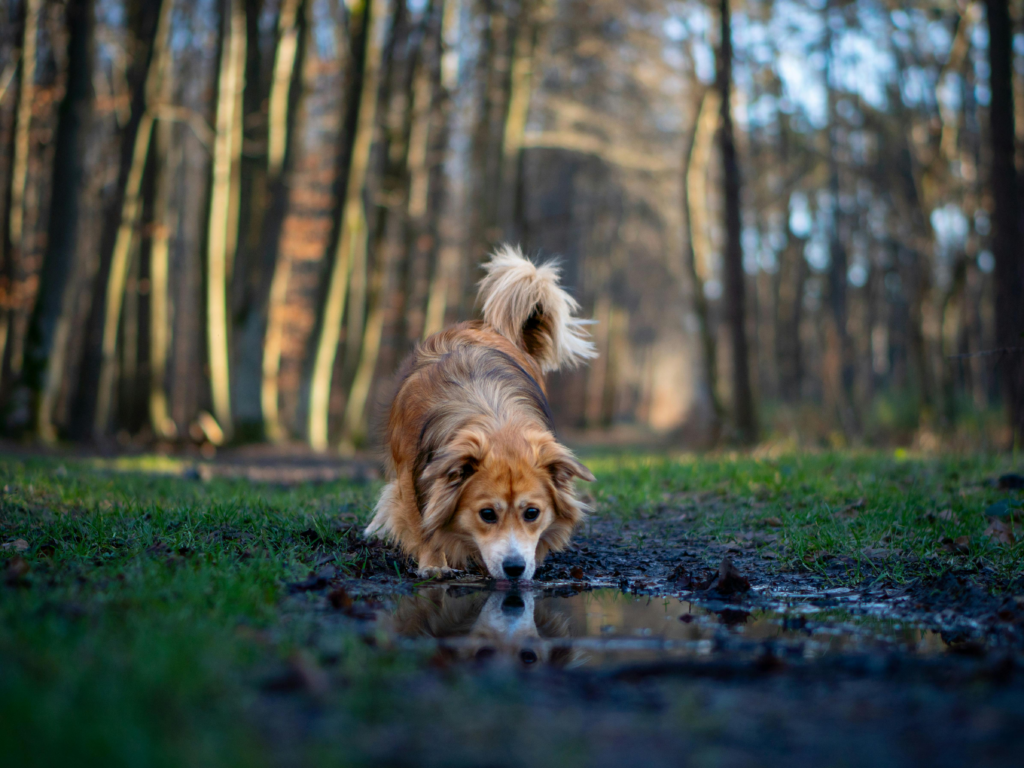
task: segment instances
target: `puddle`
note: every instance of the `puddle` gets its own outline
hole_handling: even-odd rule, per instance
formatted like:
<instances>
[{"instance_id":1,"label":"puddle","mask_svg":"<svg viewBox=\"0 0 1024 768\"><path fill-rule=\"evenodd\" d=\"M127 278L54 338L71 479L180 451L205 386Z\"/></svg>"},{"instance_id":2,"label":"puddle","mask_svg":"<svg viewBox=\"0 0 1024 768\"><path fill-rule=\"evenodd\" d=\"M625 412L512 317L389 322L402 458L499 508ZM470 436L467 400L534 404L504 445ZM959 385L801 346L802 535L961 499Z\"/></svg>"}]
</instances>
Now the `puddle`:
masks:
<instances>
[{"instance_id":1,"label":"puddle","mask_svg":"<svg viewBox=\"0 0 1024 768\"><path fill-rule=\"evenodd\" d=\"M678 659L707 660L724 654L735 660L763 655L767 646L780 658L813 660L827 655L896 651L920 655L944 653L947 647L938 632L891 620L853 614L848 608L822 608L804 603L782 606L778 610L748 609L725 603L694 603L679 599L628 595L616 589L600 589L568 595L542 591L507 591L442 586L423 589L413 595L400 598L381 623L380 628L407 641L433 641L449 660L502 662L533 669L547 664L566 667L598 667Z\"/></svg>"}]
</instances>

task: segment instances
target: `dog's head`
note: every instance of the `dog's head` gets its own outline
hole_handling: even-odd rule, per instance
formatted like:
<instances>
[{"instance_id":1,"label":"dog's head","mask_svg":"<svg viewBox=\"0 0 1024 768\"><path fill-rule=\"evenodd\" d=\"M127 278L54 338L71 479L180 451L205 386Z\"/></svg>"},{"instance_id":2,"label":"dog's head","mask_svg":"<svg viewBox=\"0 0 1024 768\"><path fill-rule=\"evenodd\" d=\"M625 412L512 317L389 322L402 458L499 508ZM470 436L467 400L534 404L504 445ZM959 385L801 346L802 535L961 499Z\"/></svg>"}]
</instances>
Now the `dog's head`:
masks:
<instances>
[{"instance_id":1,"label":"dog's head","mask_svg":"<svg viewBox=\"0 0 1024 768\"><path fill-rule=\"evenodd\" d=\"M582 519L583 509L574 492L574 478L594 481L593 474L548 432L513 423L494 428L478 425L466 427L455 434L444 451L427 466L422 477L426 493L423 508L424 534L437 540L453 566L473 558L482 564L493 579L532 579L537 565L549 551L563 549L577 523Z\"/></svg>"}]
</instances>

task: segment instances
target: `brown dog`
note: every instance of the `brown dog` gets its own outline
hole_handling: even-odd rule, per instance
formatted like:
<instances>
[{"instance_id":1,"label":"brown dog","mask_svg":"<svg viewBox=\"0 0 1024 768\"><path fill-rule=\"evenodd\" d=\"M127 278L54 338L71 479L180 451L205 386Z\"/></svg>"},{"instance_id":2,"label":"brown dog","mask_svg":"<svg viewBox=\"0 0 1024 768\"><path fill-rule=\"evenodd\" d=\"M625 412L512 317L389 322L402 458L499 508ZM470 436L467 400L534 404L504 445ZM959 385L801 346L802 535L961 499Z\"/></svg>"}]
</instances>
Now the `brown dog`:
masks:
<instances>
[{"instance_id":1,"label":"brown dog","mask_svg":"<svg viewBox=\"0 0 1024 768\"><path fill-rule=\"evenodd\" d=\"M488 272L478 291L483 304L483 321L465 322L432 336L414 351L402 369L387 425L388 481L365 533L391 539L417 560L421 575L437 575L477 560L494 579L530 579L547 552L564 548L584 511L575 494L574 478L592 481L594 475L555 439L542 374L596 355L582 328L584 322L571 315L579 305L558 286L558 268L550 263L536 267L516 249L505 245L483 268Z\"/></svg>"}]
</instances>

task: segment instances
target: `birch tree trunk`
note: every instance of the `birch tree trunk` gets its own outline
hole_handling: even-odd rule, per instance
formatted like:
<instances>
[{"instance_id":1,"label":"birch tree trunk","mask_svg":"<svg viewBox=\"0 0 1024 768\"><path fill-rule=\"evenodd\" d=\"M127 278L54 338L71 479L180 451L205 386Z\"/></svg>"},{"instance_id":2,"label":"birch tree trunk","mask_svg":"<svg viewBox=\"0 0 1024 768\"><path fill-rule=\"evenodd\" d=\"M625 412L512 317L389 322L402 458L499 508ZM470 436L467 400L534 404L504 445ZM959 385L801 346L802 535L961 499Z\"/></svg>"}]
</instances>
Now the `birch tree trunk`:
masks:
<instances>
[{"instance_id":1,"label":"birch tree trunk","mask_svg":"<svg viewBox=\"0 0 1024 768\"><path fill-rule=\"evenodd\" d=\"M364 261L367 244L367 228L363 195L376 123L377 96L382 48L382 34L387 16L388 0L367 0L366 41L356 129L353 139L340 226L317 344L310 390L309 417L309 443L314 450L325 451L328 447L328 424L330 391L352 265Z\"/></svg>"},{"instance_id":2,"label":"birch tree trunk","mask_svg":"<svg viewBox=\"0 0 1024 768\"><path fill-rule=\"evenodd\" d=\"M93 430L96 435L103 435L109 426L117 372L117 341L134 237L140 210L140 192L152 135L158 98L161 91L162 70L166 63L166 54L174 0L162 0L151 56L144 87L144 111L136 132L128 176L126 182L120 217L107 282L101 353L101 363Z\"/></svg>"},{"instance_id":3,"label":"birch tree trunk","mask_svg":"<svg viewBox=\"0 0 1024 768\"><path fill-rule=\"evenodd\" d=\"M232 425L229 368L229 330L227 299L228 276L237 241L237 206L233 205L235 172L238 158L238 111L243 88L246 39L246 19L241 0L225 0L221 58L219 73L207 246L207 343L213 413L227 440L231 437Z\"/></svg>"}]
</instances>

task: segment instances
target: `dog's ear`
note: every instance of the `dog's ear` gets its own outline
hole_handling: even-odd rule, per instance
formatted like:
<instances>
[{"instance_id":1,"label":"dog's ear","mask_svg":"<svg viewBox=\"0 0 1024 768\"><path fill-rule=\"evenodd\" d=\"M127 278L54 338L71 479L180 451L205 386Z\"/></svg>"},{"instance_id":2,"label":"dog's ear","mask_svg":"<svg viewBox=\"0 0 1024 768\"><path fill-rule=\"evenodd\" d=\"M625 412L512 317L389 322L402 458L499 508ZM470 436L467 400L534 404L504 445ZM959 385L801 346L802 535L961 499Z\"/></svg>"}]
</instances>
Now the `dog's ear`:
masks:
<instances>
[{"instance_id":1,"label":"dog's ear","mask_svg":"<svg viewBox=\"0 0 1024 768\"><path fill-rule=\"evenodd\" d=\"M588 468L581 463L570 451L563 446L555 442L551 442L543 447L541 453L541 462L550 476L555 487L560 490L566 490L571 488L573 479L577 478L590 482L595 481L595 477Z\"/></svg>"},{"instance_id":2,"label":"dog's ear","mask_svg":"<svg viewBox=\"0 0 1024 768\"><path fill-rule=\"evenodd\" d=\"M422 475L422 480L427 489L423 512L423 535L428 538L449 522L456 510L458 501L466 482L474 475L487 452L488 444L485 435L470 430L457 436L455 440L427 466Z\"/></svg>"}]
</instances>

